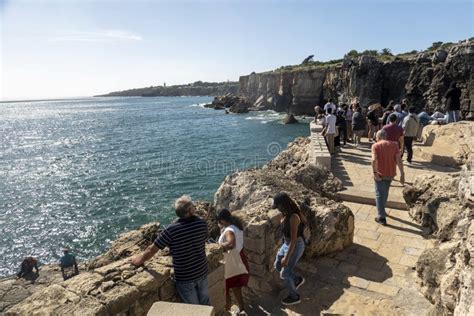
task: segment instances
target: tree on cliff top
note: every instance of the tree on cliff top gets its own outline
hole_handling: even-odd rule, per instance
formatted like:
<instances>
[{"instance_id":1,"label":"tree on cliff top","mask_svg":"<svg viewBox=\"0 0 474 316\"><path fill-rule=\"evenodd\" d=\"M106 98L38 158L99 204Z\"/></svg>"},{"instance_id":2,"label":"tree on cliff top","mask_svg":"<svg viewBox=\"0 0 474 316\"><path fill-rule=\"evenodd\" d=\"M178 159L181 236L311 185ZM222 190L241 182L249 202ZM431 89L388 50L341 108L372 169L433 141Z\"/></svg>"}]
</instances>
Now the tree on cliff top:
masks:
<instances>
[{"instance_id":1,"label":"tree on cliff top","mask_svg":"<svg viewBox=\"0 0 474 316\"><path fill-rule=\"evenodd\" d=\"M357 50L354 49L350 50L347 54L346 52L346 56L350 57L354 57L354 58L359 56L359 54Z\"/></svg>"},{"instance_id":2,"label":"tree on cliff top","mask_svg":"<svg viewBox=\"0 0 474 316\"><path fill-rule=\"evenodd\" d=\"M377 50L364 50L364 51L359 54L361 55L376 56L378 56L378 54Z\"/></svg>"},{"instance_id":3,"label":"tree on cliff top","mask_svg":"<svg viewBox=\"0 0 474 316\"><path fill-rule=\"evenodd\" d=\"M380 55L387 56L393 56L393 55L390 49L388 48L384 48L380 51Z\"/></svg>"},{"instance_id":4,"label":"tree on cliff top","mask_svg":"<svg viewBox=\"0 0 474 316\"><path fill-rule=\"evenodd\" d=\"M437 41L439 42L433 42L431 46L427 48L429 49L427 50L435 50L439 48L443 45L443 42L441 41Z\"/></svg>"}]
</instances>

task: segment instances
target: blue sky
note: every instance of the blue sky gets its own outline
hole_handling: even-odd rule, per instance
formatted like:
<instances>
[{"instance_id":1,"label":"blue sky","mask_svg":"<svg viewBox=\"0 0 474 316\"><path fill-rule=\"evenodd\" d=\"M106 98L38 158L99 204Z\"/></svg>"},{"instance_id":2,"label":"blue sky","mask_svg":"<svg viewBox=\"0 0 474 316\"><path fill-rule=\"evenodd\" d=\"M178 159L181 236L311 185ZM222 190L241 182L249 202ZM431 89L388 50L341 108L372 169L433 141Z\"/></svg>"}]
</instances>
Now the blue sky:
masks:
<instances>
[{"instance_id":1,"label":"blue sky","mask_svg":"<svg viewBox=\"0 0 474 316\"><path fill-rule=\"evenodd\" d=\"M396 53L425 48L435 41L456 41L473 36L473 1L383 1L128 1L94 1L86 0L40 1L0 1L1 88L0 99L48 98L85 96L130 88L154 85L187 83L199 80L208 81L238 80L239 75L274 69L282 65L297 64L309 54L314 54L316 60L340 59L348 50L381 49L387 47Z\"/></svg>"}]
</instances>

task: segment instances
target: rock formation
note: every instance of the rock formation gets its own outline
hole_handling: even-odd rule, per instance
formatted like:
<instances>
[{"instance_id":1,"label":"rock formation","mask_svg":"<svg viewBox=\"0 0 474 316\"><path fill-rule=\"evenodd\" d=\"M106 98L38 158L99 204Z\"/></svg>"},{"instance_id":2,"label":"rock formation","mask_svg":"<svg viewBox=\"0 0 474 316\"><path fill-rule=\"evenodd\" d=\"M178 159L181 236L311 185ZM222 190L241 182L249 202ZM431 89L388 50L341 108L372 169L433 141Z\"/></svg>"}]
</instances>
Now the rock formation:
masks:
<instances>
[{"instance_id":1,"label":"rock formation","mask_svg":"<svg viewBox=\"0 0 474 316\"><path fill-rule=\"evenodd\" d=\"M467 162L471 153L474 152L474 122L470 121L463 121L445 125L429 125L423 128L423 143L414 146L414 156L429 162L440 165L455 167L459 167Z\"/></svg>"},{"instance_id":2,"label":"rock formation","mask_svg":"<svg viewBox=\"0 0 474 316\"><path fill-rule=\"evenodd\" d=\"M166 251L162 251L150 260L142 267L137 268L127 262L128 257L138 254L152 242L159 230L159 223L152 223L143 226L136 230L121 235L111 246L107 253L96 258L88 265L88 270L66 281L61 280L59 267L49 266L41 267L40 276L46 274L43 284L33 287L28 285L22 280L7 278L0 281L0 293L1 299L0 312L4 312L8 315L73 315L77 314L94 315L114 315L122 313L132 315L145 315L153 303L160 300L171 301L177 300L172 274L172 258ZM222 252L217 245L209 244L206 248L207 257L209 262L209 282L210 294L218 310L222 310L224 297L222 256Z\"/></svg>"},{"instance_id":3,"label":"rock formation","mask_svg":"<svg viewBox=\"0 0 474 316\"><path fill-rule=\"evenodd\" d=\"M281 112L287 112L298 115L304 114L314 115L314 105L321 105L330 97L342 104L357 101L364 105L378 102L385 106L390 100L399 101L404 98L408 99L409 103L421 108L429 108L444 107L444 101L443 97L451 81L456 81L462 92L463 108L474 110L474 40L453 45L448 51L440 50L433 52L423 52L411 58L396 57L391 61L384 62L374 57L364 55L357 58L346 57L340 65L320 66L298 66L288 70L282 69L258 74L254 73L240 77L239 82L240 86L239 93L250 101L254 107L261 109L270 109Z\"/></svg>"},{"instance_id":4,"label":"rock formation","mask_svg":"<svg viewBox=\"0 0 474 316\"><path fill-rule=\"evenodd\" d=\"M251 105L246 99L235 95L229 94L225 94L227 95L219 96L215 97L212 103L205 105L205 107L212 108L218 110L226 109L230 112L235 113L247 113Z\"/></svg>"},{"instance_id":5,"label":"rock formation","mask_svg":"<svg viewBox=\"0 0 474 316\"><path fill-rule=\"evenodd\" d=\"M289 114L283 119L283 123L286 124L293 124L298 123L298 121L294 116L293 114Z\"/></svg>"},{"instance_id":6,"label":"rock formation","mask_svg":"<svg viewBox=\"0 0 474 316\"><path fill-rule=\"evenodd\" d=\"M414 219L424 226L429 227L437 241L435 247L424 251L418 260L416 269L421 292L435 305L433 314L440 315L474 315L474 281L473 277L474 267L474 176L471 162L463 166L461 174L447 178L438 176L421 176L417 178L412 186L405 188L404 196L410 207L410 213Z\"/></svg>"},{"instance_id":7,"label":"rock formation","mask_svg":"<svg viewBox=\"0 0 474 316\"><path fill-rule=\"evenodd\" d=\"M307 220L305 235L309 244L305 250L305 256L311 258L342 250L352 244L354 229L354 217L352 213L346 206L324 197L334 195L341 185L330 173L321 167L309 165L309 153L308 148L310 144L309 139L299 138L273 160L261 168L237 172L231 175L227 176L215 195L214 201L216 209L227 208L242 218L247 225L244 234L244 244L249 256L251 279L249 291L256 294L268 291L281 284L279 277L272 272L272 266L277 249L281 242L281 236L280 225L281 213L271 209L272 197L279 192L287 192L299 205Z\"/></svg>"}]
</instances>

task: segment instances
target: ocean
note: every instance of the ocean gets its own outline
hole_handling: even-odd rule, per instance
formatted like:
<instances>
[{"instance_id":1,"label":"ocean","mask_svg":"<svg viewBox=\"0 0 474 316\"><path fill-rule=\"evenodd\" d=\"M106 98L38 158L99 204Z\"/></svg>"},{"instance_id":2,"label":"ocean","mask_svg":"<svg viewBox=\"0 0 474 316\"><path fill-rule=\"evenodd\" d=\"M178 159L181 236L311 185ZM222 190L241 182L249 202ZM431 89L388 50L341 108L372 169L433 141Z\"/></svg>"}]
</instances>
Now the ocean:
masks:
<instances>
[{"instance_id":1,"label":"ocean","mask_svg":"<svg viewBox=\"0 0 474 316\"><path fill-rule=\"evenodd\" d=\"M55 263L59 259L62 247L70 247L80 261L101 254L119 234L153 221L168 224L174 217L172 202L182 194L189 194L195 200L213 200L213 195L226 175L238 169L245 169L263 164L281 151L297 136L309 136L309 127L304 123L281 125L282 114L269 111L236 115L202 107L213 99L209 97L137 97L133 98L89 98L62 100L0 103L0 276L10 275L17 270L23 257L29 255L37 257L41 263Z\"/></svg>"}]
</instances>

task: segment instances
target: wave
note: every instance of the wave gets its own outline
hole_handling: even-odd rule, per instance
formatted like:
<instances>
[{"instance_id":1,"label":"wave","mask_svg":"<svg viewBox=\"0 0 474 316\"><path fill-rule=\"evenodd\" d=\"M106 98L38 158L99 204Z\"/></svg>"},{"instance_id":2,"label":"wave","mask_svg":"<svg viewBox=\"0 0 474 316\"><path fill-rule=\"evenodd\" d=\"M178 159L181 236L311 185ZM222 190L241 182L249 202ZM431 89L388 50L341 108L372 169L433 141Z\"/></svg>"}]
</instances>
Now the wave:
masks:
<instances>
[{"instance_id":1,"label":"wave","mask_svg":"<svg viewBox=\"0 0 474 316\"><path fill-rule=\"evenodd\" d=\"M205 105L209 103L207 102L203 103L199 103L188 105L191 107L198 107L205 108Z\"/></svg>"}]
</instances>

